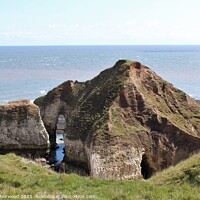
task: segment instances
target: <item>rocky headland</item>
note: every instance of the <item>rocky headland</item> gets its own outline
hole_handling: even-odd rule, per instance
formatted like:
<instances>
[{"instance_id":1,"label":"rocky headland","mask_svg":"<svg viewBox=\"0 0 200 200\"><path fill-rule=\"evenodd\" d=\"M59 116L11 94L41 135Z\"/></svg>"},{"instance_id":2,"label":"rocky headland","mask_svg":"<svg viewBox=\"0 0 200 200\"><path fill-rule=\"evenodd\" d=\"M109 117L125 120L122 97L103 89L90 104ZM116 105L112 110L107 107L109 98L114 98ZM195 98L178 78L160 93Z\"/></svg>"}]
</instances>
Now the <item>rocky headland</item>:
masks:
<instances>
[{"instance_id":1,"label":"rocky headland","mask_svg":"<svg viewBox=\"0 0 200 200\"><path fill-rule=\"evenodd\" d=\"M11 151L15 152L21 151L21 153L25 153L32 150L35 152L40 150L45 152L49 147L49 136L45 128L42 120L40 114L39 107L27 100L23 100L21 101L16 101L10 102L6 104L0 104L0 151L2 152L7 151Z\"/></svg>"},{"instance_id":2,"label":"rocky headland","mask_svg":"<svg viewBox=\"0 0 200 200\"><path fill-rule=\"evenodd\" d=\"M65 149L65 161L79 168L83 169L93 177L108 179L131 179L148 178L156 172L175 164L187 158L200 150L200 107L197 103L181 90L177 89L171 84L164 80L147 67L139 63L125 60L120 60L111 68L105 70L93 79L85 82L79 82L67 81L52 90L45 96L37 98L34 103L39 106L44 124L49 134L51 143L54 147L55 143L57 125L59 116L63 116L65 119L64 135Z\"/></svg>"}]
</instances>

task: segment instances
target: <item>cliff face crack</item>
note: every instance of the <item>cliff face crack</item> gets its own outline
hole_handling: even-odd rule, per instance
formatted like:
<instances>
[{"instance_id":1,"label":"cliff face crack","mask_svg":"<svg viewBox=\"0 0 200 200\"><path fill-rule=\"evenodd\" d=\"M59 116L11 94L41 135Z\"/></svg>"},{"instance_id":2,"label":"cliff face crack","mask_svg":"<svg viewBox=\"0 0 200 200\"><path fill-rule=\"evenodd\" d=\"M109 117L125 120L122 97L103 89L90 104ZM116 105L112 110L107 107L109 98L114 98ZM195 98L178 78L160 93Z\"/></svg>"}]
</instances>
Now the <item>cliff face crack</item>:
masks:
<instances>
[{"instance_id":1,"label":"cliff face crack","mask_svg":"<svg viewBox=\"0 0 200 200\"><path fill-rule=\"evenodd\" d=\"M94 177L108 179L126 179L149 178L152 174L189 157L192 154L200 150L200 106L185 93L173 87L173 85L164 80L147 67L137 62L122 60L116 63L114 67L106 69L90 81L82 82L67 81L50 91L46 96L36 99L35 102L40 108L42 118L51 140L55 135L58 116L62 115L66 122L65 128L63 129L65 146L66 162L88 170L90 175Z\"/></svg>"}]
</instances>

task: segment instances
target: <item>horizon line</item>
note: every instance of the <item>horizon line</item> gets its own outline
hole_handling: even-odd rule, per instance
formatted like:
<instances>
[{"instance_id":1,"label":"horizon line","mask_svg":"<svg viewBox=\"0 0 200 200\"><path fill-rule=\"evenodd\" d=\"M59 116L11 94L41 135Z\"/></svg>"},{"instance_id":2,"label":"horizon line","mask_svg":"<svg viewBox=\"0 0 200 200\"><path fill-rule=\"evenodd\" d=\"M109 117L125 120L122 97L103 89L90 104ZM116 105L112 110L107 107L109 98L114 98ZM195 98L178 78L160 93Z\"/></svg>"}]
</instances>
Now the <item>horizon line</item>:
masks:
<instances>
[{"instance_id":1,"label":"horizon line","mask_svg":"<svg viewBox=\"0 0 200 200\"><path fill-rule=\"evenodd\" d=\"M43 46L200 46L200 44L39 44L35 45L33 44L30 44L26 45L0 45L0 47L26 47Z\"/></svg>"}]
</instances>

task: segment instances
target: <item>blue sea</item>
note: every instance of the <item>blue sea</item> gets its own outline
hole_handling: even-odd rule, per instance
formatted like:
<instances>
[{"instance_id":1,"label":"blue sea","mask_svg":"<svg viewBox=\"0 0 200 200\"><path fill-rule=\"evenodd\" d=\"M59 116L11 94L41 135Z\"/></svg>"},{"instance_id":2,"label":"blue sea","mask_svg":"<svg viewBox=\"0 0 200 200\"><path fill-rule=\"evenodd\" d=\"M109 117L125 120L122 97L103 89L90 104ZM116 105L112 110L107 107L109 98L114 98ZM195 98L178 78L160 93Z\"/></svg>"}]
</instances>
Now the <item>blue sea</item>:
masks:
<instances>
[{"instance_id":1,"label":"blue sea","mask_svg":"<svg viewBox=\"0 0 200 200\"><path fill-rule=\"evenodd\" d=\"M5 103L9 101L24 99L34 100L36 98L47 93L48 91L64 81L69 80L75 80L84 81L92 78L97 75L101 71L114 65L117 60L122 59L128 59L138 61L149 67L159 75L171 83L176 87L186 92L192 97L196 99L200 99L200 46L147 46L142 46L32 46L0 47L0 103Z\"/></svg>"}]
</instances>

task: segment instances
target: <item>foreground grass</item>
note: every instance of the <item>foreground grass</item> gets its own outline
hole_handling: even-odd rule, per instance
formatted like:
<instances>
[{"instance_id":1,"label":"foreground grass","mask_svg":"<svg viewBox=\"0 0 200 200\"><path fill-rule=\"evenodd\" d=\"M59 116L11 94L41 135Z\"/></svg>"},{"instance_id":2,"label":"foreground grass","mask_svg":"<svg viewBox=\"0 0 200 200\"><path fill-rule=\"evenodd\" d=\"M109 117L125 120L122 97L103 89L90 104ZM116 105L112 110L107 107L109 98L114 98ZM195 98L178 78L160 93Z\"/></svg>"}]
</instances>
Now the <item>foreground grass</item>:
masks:
<instances>
[{"instance_id":1,"label":"foreground grass","mask_svg":"<svg viewBox=\"0 0 200 200\"><path fill-rule=\"evenodd\" d=\"M0 156L0 195L15 195L15 199L22 199L22 197L30 197L33 199L42 199L43 196L46 199L51 199L57 195L60 195L61 199L95 199L108 200L110 199L115 200L120 199L124 200L127 199L140 200L144 199L151 200L164 200L175 199L179 200L182 199L186 200L195 199L200 199L200 189L199 185L200 173L200 154L185 162L178 165L178 168L172 168L146 181L108 181L79 176L74 174L69 175L65 174L58 174L52 171L46 169L30 161L24 159L13 154L9 154L4 156ZM22 196L24 195L31 195L29 196ZM74 196L79 195L81 196ZM86 196L91 195L93 196Z\"/></svg>"}]
</instances>

